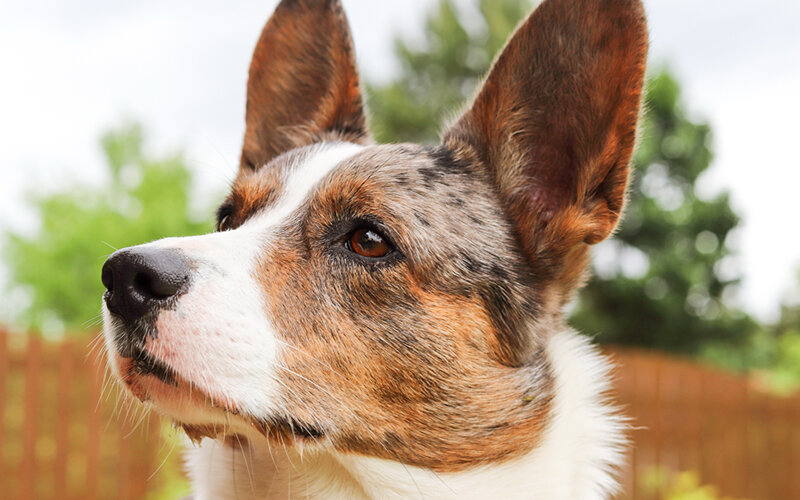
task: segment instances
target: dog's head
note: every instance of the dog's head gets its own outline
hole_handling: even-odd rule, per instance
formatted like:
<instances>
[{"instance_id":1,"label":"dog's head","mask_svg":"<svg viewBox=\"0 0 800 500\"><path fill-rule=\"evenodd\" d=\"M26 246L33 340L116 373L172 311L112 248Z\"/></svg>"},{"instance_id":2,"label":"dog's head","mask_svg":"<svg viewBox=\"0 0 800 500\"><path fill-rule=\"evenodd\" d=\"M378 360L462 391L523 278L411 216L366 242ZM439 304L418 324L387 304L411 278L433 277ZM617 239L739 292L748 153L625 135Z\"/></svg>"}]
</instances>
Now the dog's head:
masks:
<instances>
[{"instance_id":1,"label":"dog's head","mask_svg":"<svg viewBox=\"0 0 800 500\"><path fill-rule=\"evenodd\" d=\"M589 247L610 235L622 210L639 109L646 51L645 19L639 0L547 0L516 30L469 109L445 131L440 146L373 145L369 136L348 27L338 0L283 0L265 27L254 53L248 84L245 139L238 176L218 213L218 231L209 235L167 239L115 252L104 265L106 336L112 368L134 395L150 402L194 435L261 434L288 444L300 441L447 471L516 455L532 448L547 418L554 384L543 347L549 331L561 327L561 308L582 279Z\"/></svg>"}]
</instances>

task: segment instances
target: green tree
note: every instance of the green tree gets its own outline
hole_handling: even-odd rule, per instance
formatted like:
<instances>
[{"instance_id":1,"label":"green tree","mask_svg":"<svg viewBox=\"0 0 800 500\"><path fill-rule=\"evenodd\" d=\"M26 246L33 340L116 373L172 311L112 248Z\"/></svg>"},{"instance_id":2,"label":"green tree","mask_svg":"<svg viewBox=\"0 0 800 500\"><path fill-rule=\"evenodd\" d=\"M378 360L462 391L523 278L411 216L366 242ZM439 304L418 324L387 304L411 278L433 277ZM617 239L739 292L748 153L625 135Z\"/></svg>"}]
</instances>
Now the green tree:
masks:
<instances>
[{"instance_id":1,"label":"green tree","mask_svg":"<svg viewBox=\"0 0 800 500\"><path fill-rule=\"evenodd\" d=\"M180 153L152 159L143 153L143 137L140 125L128 124L108 133L101 139L107 162L109 181L98 187L76 187L49 195L33 197L32 202L39 214L41 226L35 235L7 234L4 248L4 260L10 271L8 287L23 290L29 299L27 305L14 313L12 319L16 324L38 331L62 326L70 334L82 334L89 331L88 324L99 315L102 290L100 271L106 256L116 249L168 236L196 234L210 230L210 223L193 220L190 211L189 195L191 183L191 174Z\"/></svg>"},{"instance_id":2,"label":"green tree","mask_svg":"<svg viewBox=\"0 0 800 500\"><path fill-rule=\"evenodd\" d=\"M770 371L770 381L773 388L780 392L788 393L797 391L800 387L800 279L798 279L792 298L787 298L781 308L781 315L778 321L770 330L771 336L775 341L775 348L767 365Z\"/></svg>"},{"instance_id":3,"label":"green tree","mask_svg":"<svg viewBox=\"0 0 800 500\"><path fill-rule=\"evenodd\" d=\"M417 42L396 38L395 51L401 66L401 73L395 80L384 85L367 85L372 129L378 140L384 142L412 141L431 144L438 140L441 125L456 112L473 93L489 67L495 55L504 45L508 35L531 8L531 2L518 0L478 0L476 6L482 22L472 27L465 26L452 0L441 0L435 10L426 20L424 40Z\"/></svg>"},{"instance_id":4,"label":"green tree","mask_svg":"<svg viewBox=\"0 0 800 500\"><path fill-rule=\"evenodd\" d=\"M710 201L698 197L695 187L698 177L708 168L711 158L709 125L688 120L680 99L680 87L667 71L661 71L649 80L642 138L634 163L635 169L627 212L615 239L603 245L597 253L594 278L589 282L573 312L572 321L580 330L597 335L600 341L653 347L695 353L704 342L743 342L755 324L739 310L731 310L724 300L739 280L738 268L727 244L727 236L739 223L725 192ZM420 41L396 40L396 53L402 70L396 79L386 84L369 86L373 130L379 140L390 142L404 141L435 142L442 123L453 116L473 92L512 30L533 5L526 0L475 0L480 23L465 23L451 0L441 0L426 21L426 36Z\"/></svg>"}]
</instances>

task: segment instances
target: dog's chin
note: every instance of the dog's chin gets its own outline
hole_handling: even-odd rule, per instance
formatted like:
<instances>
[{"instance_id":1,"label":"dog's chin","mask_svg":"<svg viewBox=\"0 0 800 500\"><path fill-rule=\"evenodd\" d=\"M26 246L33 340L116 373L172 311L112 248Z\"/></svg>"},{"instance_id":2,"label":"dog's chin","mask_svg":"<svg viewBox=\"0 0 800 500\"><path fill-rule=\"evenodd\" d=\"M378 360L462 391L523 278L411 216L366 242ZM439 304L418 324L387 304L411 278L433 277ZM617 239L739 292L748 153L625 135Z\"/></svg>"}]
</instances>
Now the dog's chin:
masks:
<instances>
[{"instance_id":1,"label":"dog's chin","mask_svg":"<svg viewBox=\"0 0 800 500\"><path fill-rule=\"evenodd\" d=\"M183 376L175 369L143 347L127 347L123 350L114 345L113 332L105 331L109 362L114 373L128 392L141 402L150 406L173 421L177 427L183 428L189 438L196 442L206 437L215 439L233 437L250 441L268 440L285 445L308 443L322 443L326 434L317 427L299 421L291 417L255 416L242 412L234 402L224 397L213 397Z\"/></svg>"}]
</instances>

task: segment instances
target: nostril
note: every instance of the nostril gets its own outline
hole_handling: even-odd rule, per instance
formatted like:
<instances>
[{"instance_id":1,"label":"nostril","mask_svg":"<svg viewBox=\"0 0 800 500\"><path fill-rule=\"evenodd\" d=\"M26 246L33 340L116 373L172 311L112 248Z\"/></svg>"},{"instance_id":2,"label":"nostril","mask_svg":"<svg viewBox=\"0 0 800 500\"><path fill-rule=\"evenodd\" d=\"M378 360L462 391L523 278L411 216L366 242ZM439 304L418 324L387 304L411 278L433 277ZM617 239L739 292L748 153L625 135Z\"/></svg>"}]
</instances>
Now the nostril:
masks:
<instances>
[{"instance_id":1,"label":"nostril","mask_svg":"<svg viewBox=\"0 0 800 500\"><path fill-rule=\"evenodd\" d=\"M156 272L147 270L151 272L140 272L134 277L133 286L135 290L145 297L157 299L164 299L175 295L180 289L185 280L169 274L157 274Z\"/></svg>"},{"instance_id":2,"label":"nostril","mask_svg":"<svg viewBox=\"0 0 800 500\"><path fill-rule=\"evenodd\" d=\"M156 296L152 289L151 283L151 279L148 275L143 273L135 274L132 285L134 289L144 297L150 298Z\"/></svg>"},{"instance_id":3,"label":"nostril","mask_svg":"<svg viewBox=\"0 0 800 500\"><path fill-rule=\"evenodd\" d=\"M102 267L101 276L101 280L103 284L108 291L113 291L114 285L114 280L112 267L107 260Z\"/></svg>"}]
</instances>

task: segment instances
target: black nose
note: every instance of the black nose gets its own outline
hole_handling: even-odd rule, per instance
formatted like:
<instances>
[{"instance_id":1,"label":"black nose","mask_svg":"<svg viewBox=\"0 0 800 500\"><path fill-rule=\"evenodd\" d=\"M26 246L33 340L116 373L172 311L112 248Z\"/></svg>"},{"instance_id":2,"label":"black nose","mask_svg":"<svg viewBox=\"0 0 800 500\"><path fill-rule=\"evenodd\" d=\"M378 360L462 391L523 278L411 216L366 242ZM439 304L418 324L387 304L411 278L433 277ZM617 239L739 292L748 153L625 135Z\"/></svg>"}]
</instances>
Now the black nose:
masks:
<instances>
[{"instance_id":1,"label":"black nose","mask_svg":"<svg viewBox=\"0 0 800 500\"><path fill-rule=\"evenodd\" d=\"M104 296L108 309L128 322L138 320L147 313L166 306L171 298L176 296L184 290L189 277L189 268L187 260L184 255L175 250L143 247L135 247L114 252L103 265L101 279L107 290Z\"/></svg>"}]
</instances>

